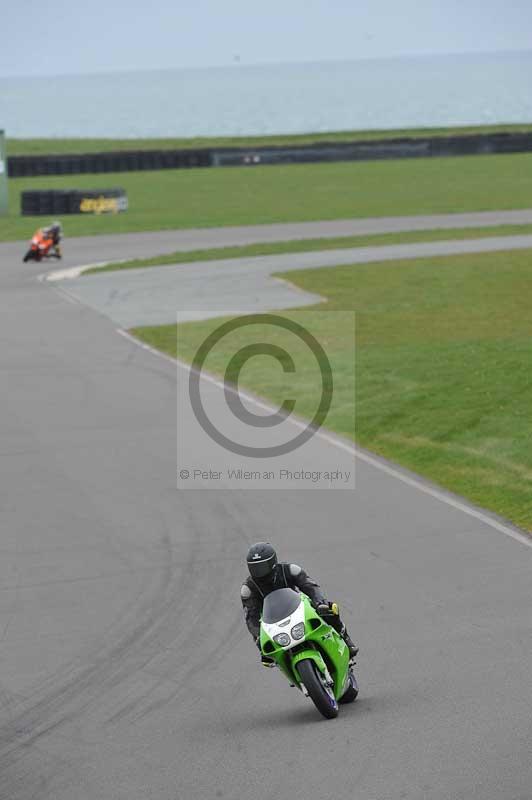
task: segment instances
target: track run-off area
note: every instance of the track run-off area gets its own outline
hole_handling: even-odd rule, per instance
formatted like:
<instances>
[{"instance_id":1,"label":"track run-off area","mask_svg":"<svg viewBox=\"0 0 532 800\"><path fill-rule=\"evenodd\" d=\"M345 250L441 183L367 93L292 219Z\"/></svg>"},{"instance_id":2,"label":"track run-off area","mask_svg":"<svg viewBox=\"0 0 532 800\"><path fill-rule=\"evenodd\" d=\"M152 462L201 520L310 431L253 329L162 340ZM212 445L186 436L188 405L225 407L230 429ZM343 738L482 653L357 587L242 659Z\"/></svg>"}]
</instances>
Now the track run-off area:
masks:
<instances>
[{"instance_id":1,"label":"track run-off area","mask_svg":"<svg viewBox=\"0 0 532 800\"><path fill-rule=\"evenodd\" d=\"M355 491L176 490L176 407L187 388L188 371L119 334L120 323L92 308L39 278L48 266L20 263L25 243L0 244L0 374L3 388L0 421L0 797L9 800L134 800L270 798L361 800L530 800L532 783L531 738L531 540L511 526L366 453L358 454ZM322 721L313 706L273 670L263 670L242 618L239 593L250 542L273 540L283 559L302 564L340 604L351 633L361 647L358 669L361 697L333 722ZM436 228L434 217L137 234L66 240L64 267L171 251L319 236ZM315 464L349 456L349 446L325 434L314 439ZM209 455L192 440L187 445L208 470ZM471 225L490 224L483 215L468 215ZM485 239L484 248L496 248L499 240ZM440 224L457 228L457 215ZM224 391L212 384L222 407ZM508 221L493 214L493 225Z\"/></svg>"}]
</instances>

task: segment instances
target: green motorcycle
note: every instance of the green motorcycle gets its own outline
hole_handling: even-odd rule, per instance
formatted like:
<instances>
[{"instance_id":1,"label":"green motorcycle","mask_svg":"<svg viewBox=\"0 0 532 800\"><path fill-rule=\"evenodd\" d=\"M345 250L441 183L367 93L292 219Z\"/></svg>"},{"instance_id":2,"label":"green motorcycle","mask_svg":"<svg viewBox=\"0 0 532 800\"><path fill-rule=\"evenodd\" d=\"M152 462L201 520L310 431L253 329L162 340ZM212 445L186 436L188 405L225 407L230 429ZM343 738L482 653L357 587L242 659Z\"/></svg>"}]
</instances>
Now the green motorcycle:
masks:
<instances>
[{"instance_id":1,"label":"green motorcycle","mask_svg":"<svg viewBox=\"0 0 532 800\"><path fill-rule=\"evenodd\" d=\"M319 712L328 719L338 716L339 704L353 702L358 694L358 687L347 647L342 637L316 613L308 597L289 588L282 588L265 596L261 620L260 643L263 655L273 660L272 666L277 666L293 686L298 687L304 695L311 698Z\"/></svg>"}]
</instances>

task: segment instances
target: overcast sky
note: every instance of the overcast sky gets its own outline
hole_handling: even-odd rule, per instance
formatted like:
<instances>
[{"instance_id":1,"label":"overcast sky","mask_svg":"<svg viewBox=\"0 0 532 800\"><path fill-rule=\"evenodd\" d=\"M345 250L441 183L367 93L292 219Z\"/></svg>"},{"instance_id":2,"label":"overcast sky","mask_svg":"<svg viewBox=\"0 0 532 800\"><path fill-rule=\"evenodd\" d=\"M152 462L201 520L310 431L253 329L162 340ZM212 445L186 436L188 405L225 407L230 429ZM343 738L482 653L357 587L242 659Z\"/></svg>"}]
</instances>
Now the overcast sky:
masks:
<instances>
[{"instance_id":1,"label":"overcast sky","mask_svg":"<svg viewBox=\"0 0 532 800\"><path fill-rule=\"evenodd\" d=\"M386 57L403 54L520 50L532 48L532 0L263 0L259 3L240 0L149 0L32 0L4 1L1 17L0 76L86 73L119 70L183 67L196 67L270 62L310 61Z\"/></svg>"}]
</instances>

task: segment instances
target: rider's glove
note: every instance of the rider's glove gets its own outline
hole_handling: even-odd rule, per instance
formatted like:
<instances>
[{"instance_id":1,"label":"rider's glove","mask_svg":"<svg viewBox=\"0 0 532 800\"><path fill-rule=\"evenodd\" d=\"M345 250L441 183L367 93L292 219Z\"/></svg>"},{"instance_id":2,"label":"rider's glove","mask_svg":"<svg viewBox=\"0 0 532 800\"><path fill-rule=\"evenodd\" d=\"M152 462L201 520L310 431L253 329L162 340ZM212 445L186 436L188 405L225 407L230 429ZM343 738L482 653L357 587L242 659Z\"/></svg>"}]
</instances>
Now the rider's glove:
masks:
<instances>
[{"instance_id":1,"label":"rider's glove","mask_svg":"<svg viewBox=\"0 0 532 800\"><path fill-rule=\"evenodd\" d=\"M334 615L339 616L339 609L338 604L334 602L330 603L325 602L317 604L316 609L317 613L321 616L327 615L328 616Z\"/></svg>"}]
</instances>

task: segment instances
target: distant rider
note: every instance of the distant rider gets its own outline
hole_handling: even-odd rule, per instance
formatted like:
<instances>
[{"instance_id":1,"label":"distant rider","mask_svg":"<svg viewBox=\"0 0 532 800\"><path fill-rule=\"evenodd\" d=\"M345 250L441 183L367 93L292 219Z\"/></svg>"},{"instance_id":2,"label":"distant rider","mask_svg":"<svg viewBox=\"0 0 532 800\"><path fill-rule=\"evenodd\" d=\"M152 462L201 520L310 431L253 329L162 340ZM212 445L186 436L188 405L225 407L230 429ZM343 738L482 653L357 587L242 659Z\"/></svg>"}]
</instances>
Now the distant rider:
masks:
<instances>
[{"instance_id":1,"label":"distant rider","mask_svg":"<svg viewBox=\"0 0 532 800\"><path fill-rule=\"evenodd\" d=\"M264 599L270 592L282 588L291 588L302 592L309 597L318 614L341 635L348 647L352 659L357 655L358 649L349 636L345 627L340 618L337 605L328 601L325 597L319 585L298 565L285 562L278 562L277 555L272 545L265 542L258 542L250 548L247 555L247 565L250 574L241 587L241 598L247 626L259 649L260 621ZM267 663L272 661L263 655L263 662Z\"/></svg>"},{"instance_id":2,"label":"distant rider","mask_svg":"<svg viewBox=\"0 0 532 800\"><path fill-rule=\"evenodd\" d=\"M62 254L60 244L62 237L62 227L60 222L55 221L49 226L42 229L42 235L45 240L51 240L50 250L53 247L55 254L49 253L50 255L54 255L58 258L62 258Z\"/></svg>"}]
</instances>

